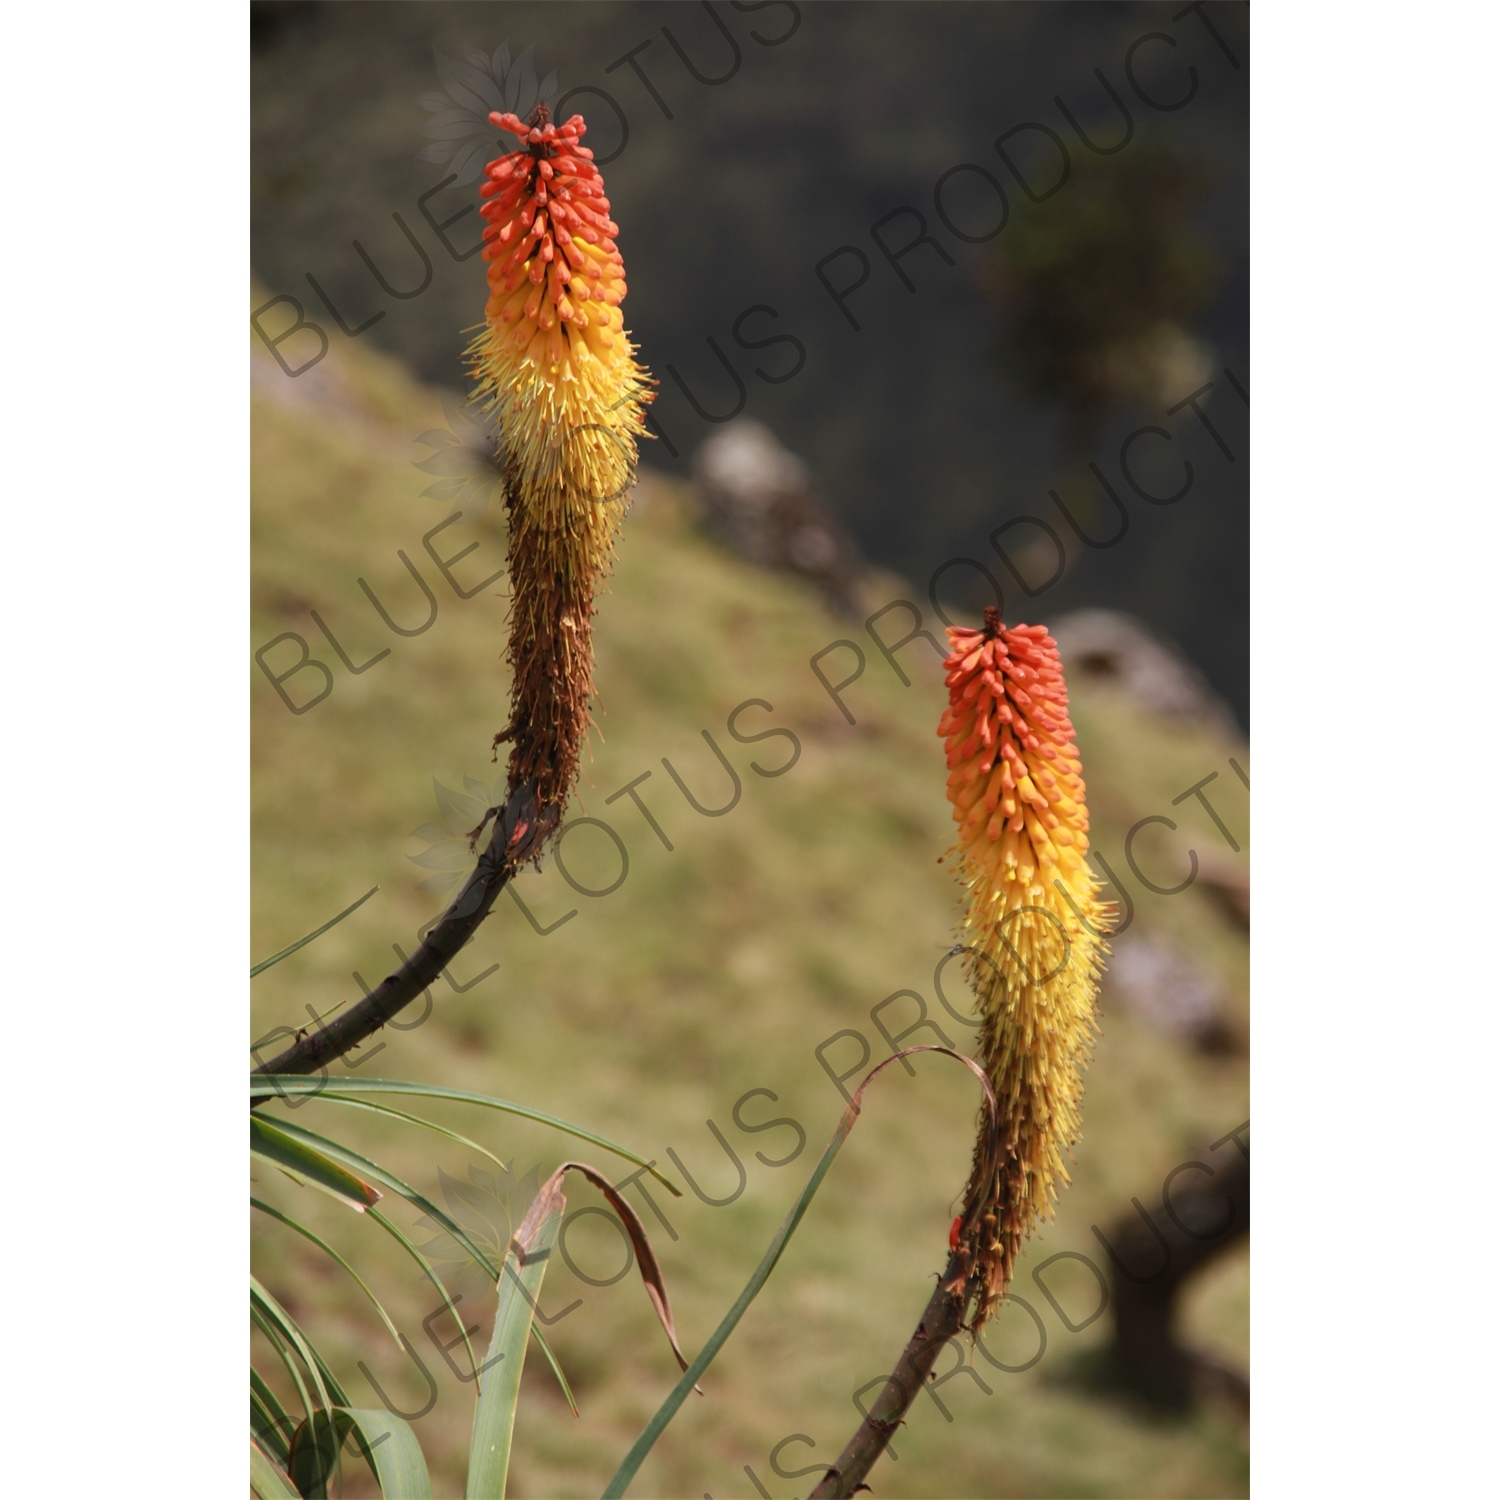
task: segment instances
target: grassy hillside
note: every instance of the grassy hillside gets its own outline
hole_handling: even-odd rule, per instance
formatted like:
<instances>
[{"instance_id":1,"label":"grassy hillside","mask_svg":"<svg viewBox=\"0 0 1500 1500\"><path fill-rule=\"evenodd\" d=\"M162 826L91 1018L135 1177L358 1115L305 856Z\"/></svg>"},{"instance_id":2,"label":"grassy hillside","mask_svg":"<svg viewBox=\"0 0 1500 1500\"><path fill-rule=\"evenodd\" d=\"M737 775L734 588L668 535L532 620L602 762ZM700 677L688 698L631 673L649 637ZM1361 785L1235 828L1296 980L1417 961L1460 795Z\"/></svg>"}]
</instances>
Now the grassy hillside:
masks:
<instances>
[{"instance_id":1,"label":"grassy hillside","mask_svg":"<svg viewBox=\"0 0 1500 1500\"><path fill-rule=\"evenodd\" d=\"M933 970L952 942L956 887L938 859L948 842L937 655L919 639L899 655L912 684L904 687L858 624L831 619L804 585L739 563L698 534L686 490L648 475L626 524L617 573L597 621L602 718L579 809L609 823L628 850L629 873L609 896L577 895L552 861L517 888L542 927L577 912L544 937L507 896L458 962L423 1023L363 1049L368 1075L429 1079L510 1097L578 1121L651 1157L681 1183L671 1148L709 1197L728 1197L737 1172L704 1123L711 1120L744 1163L745 1191L725 1207L656 1192L676 1239L640 1204L663 1262L684 1347L696 1351L740 1289L834 1126L843 1103L813 1050L840 1029L857 1030L883 1055L870 1008L908 989L961 1047L972 1034L938 1004ZM416 436L445 422L437 399L376 354L341 350L292 382L254 350L252 651L294 632L331 671L332 693L294 715L254 662L254 956L276 951L378 883L381 893L325 937L254 982L253 1035L304 1023L377 981L447 898L418 888L457 846L429 825L466 816L434 789L490 788L500 773L487 748L506 715L504 577L460 601L422 544L446 508L420 497ZM1247 938L1202 880L1174 898L1151 895L1125 873L1124 830L1147 813L1172 817L1138 839L1141 868L1170 885L1189 845L1209 864L1242 867L1196 802L1172 799L1213 770L1215 806L1244 845L1249 797L1227 762L1245 747L1160 722L1115 691L1079 681L1074 706L1100 849L1131 887L1134 932L1189 958L1217 998L1228 1043L1205 1053L1107 993L1073 1186L1015 1282L1047 1326L1047 1353L1021 1375L977 1362L985 1386L961 1375L919 1405L873 1480L880 1495L1242 1495L1248 1486L1246 1435L1230 1410L1166 1421L1096 1389L1086 1376L1109 1319L1071 1336L1031 1281L1031 1268L1062 1249L1102 1256L1089 1228L1159 1194L1163 1174L1247 1117ZM973 1081L945 1059L920 1058L913 1078L888 1069L781 1267L635 1484L637 1495L753 1495L746 1464L773 1496L803 1494L813 1480L776 1475L769 1452L793 1433L777 1462L788 1472L832 1458L854 1427L853 1390L888 1370L928 1294L967 1165L976 1103ZM573 1419L539 1360L528 1363L510 1491L519 1496L595 1495L677 1375L635 1276L595 1287L556 1263L541 1301L550 1316L582 1300L549 1331L583 1407ZM467 1111L440 1116L514 1166L513 1178L456 1144L315 1101L296 1118L338 1130L503 1245L507 1183L575 1153L556 1135ZM441 1494L460 1494L473 1401L422 1327L437 1298L396 1244L333 1203L262 1171L259 1190L326 1236L365 1271L436 1380L437 1403L415 1424ZM317 1336L358 1403L379 1403L359 1360L399 1408L420 1408L427 1388L350 1281L308 1245L262 1217L253 1226L257 1272ZM1188 1300L1189 1336L1248 1367L1248 1255L1217 1262ZM503 520L492 512L431 539L458 579L469 590L502 566ZM868 665L846 694L851 727L809 670L809 657L839 637L859 641ZM583 1216L568 1237L577 1267L602 1282L620 1267L619 1238L601 1217ZM606 833L582 827L563 854L578 885L605 888L622 868ZM1031 1321L1011 1308L986 1340L996 1359L1022 1364L1037 1345ZM417 568L437 602L432 627L407 639L381 624L358 579L410 630L430 612L397 551ZM730 786L702 731L733 764L742 792L722 817L693 812L663 765L665 756L705 807L725 803ZM801 746L790 770L767 778L792 752L787 737L737 744L725 720L746 699L740 733L784 725ZM1063 1262L1054 1285L1066 1307L1092 1306L1087 1269ZM669 852L620 788L649 770L637 790L674 846ZM356 666L391 651L357 676L340 665L310 611L316 610ZM325 684L309 667L282 684L299 707ZM735 1121L796 1120L808 1146L785 1166L798 1137L789 1125L752 1135ZM294 639L265 656L278 674L300 660ZM894 578L874 587L872 607L912 591ZM884 1012L894 1031L917 1015L910 997ZM968 1014L956 963L944 985L955 1010ZM848 1037L827 1054L841 1072L859 1059ZM487 1308L472 1286L463 1305L488 1336ZM570 1188L570 1208L600 1201L590 1189ZM385 1204L409 1232L415 1213Z\"/></svg>"}]
</instances>

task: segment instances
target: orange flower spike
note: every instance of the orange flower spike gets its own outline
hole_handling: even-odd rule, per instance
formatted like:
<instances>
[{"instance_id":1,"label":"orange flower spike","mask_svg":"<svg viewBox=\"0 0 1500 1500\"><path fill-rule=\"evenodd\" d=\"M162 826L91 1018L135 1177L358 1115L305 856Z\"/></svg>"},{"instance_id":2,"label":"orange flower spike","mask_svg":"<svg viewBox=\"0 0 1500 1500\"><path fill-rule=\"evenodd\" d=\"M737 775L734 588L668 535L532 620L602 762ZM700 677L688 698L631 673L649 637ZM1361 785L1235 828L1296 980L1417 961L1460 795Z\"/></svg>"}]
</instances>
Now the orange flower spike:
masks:
<instances>
[{"instance_id":1,"label":"orange flower spike","mask_svg":"<svg viewBox=\"0 0 1500 1500\"><path fill-rule=\"evenodd\" d=\"M484 324L466 354L481 399L497 421L510 524L512 716L495 743L511 738L510 781L536 784L539 809L560 814L576 778L580 750L591 722L592 662L591 626L596 597L611 566L652 390L623 326L624 268L599 171L581 140L586 130L581 115L554 125L544 105L525 123L512 113L490 115L491 123L519 138L520 146L488 163L480 191L489 292Z\"/></svg>"},{"instance_id":2,"label":"orange flower spike","mask_svg":"<svg viewBox=\"0 0 1500 1500\"><path fill-rule=\"evenodd\" d=\"M1082 1077L1096 1030L1096 998L1108 913L1098 900L1099 883L1086 865L1088 821L1057 645L1042 626L1004 626L992 607L981 631L952 626L945 668L950 703L937 729L948 745L948 794L957 828L956 869L967 893L963 930L967 968L982 1014L979 1052L1001 1108L998 1154L983 1115L958 1236L980 1278L973 1325L978 1329L1005 1292L1024 1241L1040 1219L1050 1216L1060 1187L1069 1180L1062 1156L1079 1138Z\"/></svg>"}]
</instances>

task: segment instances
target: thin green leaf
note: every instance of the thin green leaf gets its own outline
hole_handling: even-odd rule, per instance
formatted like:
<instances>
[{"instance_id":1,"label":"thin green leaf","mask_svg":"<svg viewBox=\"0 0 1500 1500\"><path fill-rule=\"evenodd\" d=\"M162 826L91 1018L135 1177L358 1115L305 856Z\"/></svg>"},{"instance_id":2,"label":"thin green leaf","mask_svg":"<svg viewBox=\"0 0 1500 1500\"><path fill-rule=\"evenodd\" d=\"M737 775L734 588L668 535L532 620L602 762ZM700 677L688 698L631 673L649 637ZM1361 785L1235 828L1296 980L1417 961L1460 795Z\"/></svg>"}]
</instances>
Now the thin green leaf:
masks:
<instances>
[{"instance_id":1,"label":"thin green leaf","mask_svg":"<svg viewBox=\"0 0 1500 1500\"><path fill-rule=\"evenodd\" d=\"M838 1127L803 1190L788 1213L742 1293L632 1447L603 1494L602 1500L620 1500L652 1447L731 1334L749 1306L771 1274L858 1117L865 1089L880 1071L893 1062L917 1052L933 1051L955 1058L976 1074L985 1089L993 1129L996 1107L992 1086L974 1060L946 1047L918 1046L895 1053L881 1062L866 1076L842 1115Z\"/></svg>"},{"instance_id":2,"label":"thin green leaf","mask_svg":"<svg viewBox=\"0 0 1500 1500\"><path fill-rule=\"evenodd\" d=\"M311 933L251 968L250 975L252 979L268 968L310 943L350 915L379 891L378 884L346 909Z\"/></svg>"},{"instance_id":3,"label":"thin green leaf","mask_svg":"<svg viewBox=\"0 0 1500 1500\"><path fill-rule=\"evenodd\" d=\"M253 1440L250 1445L250 1482L252 1493L260 1500L300 1500L299 1493L282 1471Z\"/></svg>"},{"instance_id":4,"label":"thin green leaf","mask_svg":"<svg viewBox=\"0 0 1500 1500\"><path fill-rule=\"evenodd\" d=\"M575 1396L557 1357L538 1327L533 1321L531 1335L537 1342L549 1364L573 1415L578 1418L581 1414Z\"/></svg>"},{"instance_id":5,"label":"thin green leaf","mask_svg":"<svg viewBox=\"0 0 1500 1500\"><path fill-rule=\"evenodd\" d=\"M454 1131L423 1118L396 1109L390 1106L340 1095L328 1096L328 1102L360 1109L378 1112L423 1127L468 1147L489 1158L504 1170L509 1170L509 1164L480 1144Z\"/></svg>"},{"instance_id":6,"label":"thin green leaf","mask_svg":"<svg viewBox=\"0 0 1500 1500\"><path fill-rule=\"evenodd\" d=\"M295 1320L252 1275L250 1279L252 1311L261 1314L263 1331L274 1328L273 1336L287 1355L295 1353L311 1376L316 1398L309 1410L315 1412L319 1406L330 1409L336 1399L330 1395L330 1386L325 1380L326 1366Z\"/></svg>"},{"instance_id":7,"label":"thin green leaf","mask_svg":"<svg viewBox=\"0 0 1500 1500\"><path fill-rule=\"evenodd\" d=\"M350 1167L383 1184L427 1213L473 1257L491 1280L498 1280L499 1273L485 1253L451 1217L397 1176L339 1142L288 1121L280 1126L284 1131L330 1155L347 1163Z\"/></svg>"},{"instance_id":8,"label":"thin green leaf","mask_svg":"<svg viewBox=\"0 0 1500 1500\"><path fill-rule=\"evenodd\" d=\"M285 1459L284 1440L277 1430L275 1417L261 1402L253 1388L250 1394L250 1423L252 1439L262 1442L272 1457L281 1461Z\"/></svg>"},{"instance_id":9,"label":"thin green leaf","mask_svg":"<svg viewBox=\"0 0 1500 1500\"><path fill-rule=\"evenodd\" d=\"M372 1209L369 1213L376 1223L395 1236L413 1257L431 1283L438 1289L438 1293L459 1327L459 1331L463 1336L463 1348L468 1355L470 1370L477 1374L477 1362L474 1357L474 1349L469 1342L463 1323L454 1305L449 1300L449 1294L438 1276L426 1258L409 1239L398 1230L395 1225ZM444 1136L452 1136L456 1140L481 1152L499 1167L505 1167L504 1163L477 1143L444 1129L441 1125L432 1125L430 1121L424 1121L413 1115L407 1115L401 1110L394 1110L383 1104L370 1104L360 1100L340 1100L335 1103L350 1104L367 1109L377 1110L388 1115L394 1115L418 1125L428 1125L429 1129L437 1131ZM568 1379L562 1371L562 1367L540 1329L532 1325L531 1331L541 1348L541 1352L546 1358L547 1363L550 1367L562 1392L562 1396L568 1405L568 1409L575 1416L579 1415L577 1408L577 1399L573 1394L573 1389L568 1383ZM438 1214L437 1216L444 1228L451 1233L458 1233L460 1242L468 1253L474 1256L481 1268L490 1280L495 1280L495 1269L483 1255L475 1247L474 1243L460 1233L455 1223L444 1215ZM414 1202L424 1203L429 1208L433 1207L426 1199L414 1199ZM345 1266L350 1275L354 1275L353 1269L341 1260L341 1265ZM297 1224L293 1224L294 1229L301 1229ZM390 1328L390 1320L387 1320L387 1328ZM373 1294L370 1301L375 1301ZM286 1223L292 1223L289 1219ZM318 1244L324 1243L318 1240ZM334 1254L331 1250L330 1254ZM377 1307L381 1306L377 1303Z\"/></svg>"},{"instance_id":10,"label":"thin green leaf","mask_svg":"<svg viewBox=\"0 0 1500 1500\"><path fill-rule=\"evenodd\" d=\"M467 1331L454 1303L450 1301L445 1287L431 1265L416 1247L399 1229L376 1210L369 1210L369 1216L400 1241L417 1262L429 1280L440 1293L463 1338L471 1372L482 1390L482 1378ZM539 1328L533 1325L532 1332L551 1368L574 1416L580 1415L576 1399L559 1361Z\"/></svg>"},{"instance_id":11,"label":"thin green leaf","mask_svg":"<svg viewBox=\"0 0 1500 1500\"><path fill-rule=\"evenodd\" d=\"M250 1312L252 1320L261 1331L281 1360L296 1388L305 1413L309 1416L317 1409L317 1405L310 1395L299 1370L285 1341L269 1318L261 1311L252 1297Z\"/></svg>"},{"instance_id":12,"label":"thin green leaf","mask_svg":"<svg viewBox=\"0 0 1500 1500\"><path fill-rule=\"evenodd\" d=\"M471 1372L482 1392L482 1374L477 1365L476 1358L465 1327L454 1303L450 1301L445 1287L430 1264L412 1242L376 1210L371 1210L369 1216L399 1240L422 1268L424 1273L441 1295L463 1338ZM557 1357L540 1330L533 1323L532 1332L551 1368L570 1409L575 1417L580 1415L576 1398Z\"/></svg>"},{"instance_id":13,"label":"thin green leaf","mask_svg":"<svg viewBox=\"0 0 1500 1500\"><path fill-rule=\"evenodd\" d=\"M327 1410L335 1404L348 1405L347 1398L335 1376L295 1320L252 1274L250 1281L252 1305L257 1306L292 1345L311 1373L323 1406Z\"/></svg>"},{"instance_id":14,"label":"thin green leaf","mask_svg":"<svg viewBox=\"0 0 1500 1500\"><path fill-rule=\"evenodd\" d=\"M329 1413L319 1412L310 1423L301 1424L292 1444L291 1471L302 1497L325 1495L328 1479L337 1467L338 1457L351 1430L361 1453L371 1467L387 1500L431 1500L432 1490L427 1468L416 1435L406 1422L384 1411L340 1407Z\"/></svg>"},{"instance_id":15,"label":"thin green leaf","mask_svg":"<svg viewBox=\"0 0 1500 1500\"><path fill-rule=\"evenodd\" d=\"M252 1394L256 1396L274 1418L280 1422L283 1418L290 1425L291 1420L275 1393L257 1369L251 1364L250 1375ZM287 1432L291 1430L288 1425Z\"/></svg>"},{"instance_id":16,"label":"thin green leaf","mask_svg":"<svg viewBox=\"0 0 1500 1500\"><path fill-rule=\"evenodd\" d=\"M473 1257L492 1283L498 1282L500 1274L484 1253L454 1220L400 1179L347 1147L291 1122L283 1122L286 1129L332 1153L340 1155L417 1206L423 1209ZM371 1208L369 1214L401 1240L439 1291L463 1334L464 1325L441 1282L426 1260L395 1226ZM539 1330L534 1328L534 1333L574 1415L579 1415L576 1398L554 1353ZM465 1332L464 1340L471 1371L477 1372L476 1359Z\"/></svg>"},{"instance_id":17,"label":"thin green leaf","mask_svg":"<svg viewBox=\"0 0 1500 1500\"><path fill-rule=\"evenodd\" d=\"M279 1400L266 1381L252 1365L250 1369L252 1436L265 1447L273 1459L285 1466L291 1436L297 1424L284 1409Z\"/></svg>"},{"instance_id":18,"label":"thin green leaf","mask_svg":"<svg viewBox=\"0 0 1500 1500\"><path fill-rule=\"evenodd\" d=\"M507 1251L504 1272L499 1281L497 1313L485 1366L493 1371L476 1407L465 1493L466 1500L504 1500L516 1406L533 1313L564 1206L564 1198L553 1178L533 1202Z\"/></svg>"},{"instance_id":19,"label":"thin green leaf","mask_svg":"<svg viewBox=\"0 0 1500 1500\"><path fill-rule=\"evenodd\" d=\"M365 1294L377 1311L399 1349L399 1333L391 1319L371 1289L342 1255L317 1235L276 1208L251 1196L251 1205L288 1226L321 1248L347 1272Z\"/></svg>"},{"instance_id":20,"label":"thin green leaf","mask_svg":"<svg viewBox=\"0 0 1500 1500\"><path fill-rule=\"evenodd\" d=\"M673 1196L682 1197L681 1190L644 1158L604 1138L560 1118L502 1099L436 1085L385 1079L327 1078L287 1075L251 1074L250 1090L252 1100L280 1095L329 1097L335 1094L405 1094L472 1104L495 1109L543 1124L602 1148L648 1170Z\"/></svg>"},{"instance_id":21,"label":"thin green leaf","mask_svg":"<svg viewBox=\"0 0 1500 1500\"><path fill-rule=\"evenodd\" d=\"M250 1398L250 1421L252 1442L259 1442L274 1461L284 1466L287 1456L286 1439L277 1429L276 1420L252 1390Z\"/></svg>"},{"instance_id":22,"label":"thin green leaf","mask_svg":"<svg viewBox=\"0 0 1500 1500\"><path fill-rule=\"evenodd\" d=\"M619 1500L652 1447L699 1379L732 1333L746 1310L770 1275L847 1136L847 1128L841 1128L830 1142L811 1177L781 1225L761 1261L738 1299L637 1440L603 1494L605 1500Z\"/></svg>"},{"instance_id":23,"label":"thin green leaf","mask_svg":"<svg viewBox=\"0 0 1500 1500\"><path fill-rule=\"evenodd\" d=\"M470 1370L477 1384L480 1374L464 1323L441 1280L425 1257L400 1229L376 1210L370 1210L370 1217L396 1239L416 1261L427 1278L439 1293L445 1305L458 1327L469 1359Z\"/></svg>"},{"instance_id":24,"label":"thin green leaf","mask_svg":"<svg viewBox=\"0 0 1500 1500\"><path fill-rule=\"evenodd\" d=\"M252 1114L250 1119L251 1151L290 1171L361 1212L380 1200L380 1193L308 1143L293 1138L285 1129L271 1124L260 1116Z\"/></svg>"}]
</instances>

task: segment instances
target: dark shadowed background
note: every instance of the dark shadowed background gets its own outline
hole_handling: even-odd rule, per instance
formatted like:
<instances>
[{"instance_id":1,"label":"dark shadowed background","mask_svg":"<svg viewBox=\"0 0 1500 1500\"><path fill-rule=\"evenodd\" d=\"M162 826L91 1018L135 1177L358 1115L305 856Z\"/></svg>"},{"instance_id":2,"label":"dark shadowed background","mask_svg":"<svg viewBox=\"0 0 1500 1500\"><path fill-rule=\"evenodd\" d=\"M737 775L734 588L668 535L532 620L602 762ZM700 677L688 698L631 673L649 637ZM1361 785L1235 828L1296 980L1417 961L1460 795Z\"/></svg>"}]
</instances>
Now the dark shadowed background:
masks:
<instances>
[{"instance_id":1,"label":"dark shadowed background","mask_svg":"<svg viewBox=\"0 0 1500 1500\"><path fill-rule=\"evenodd\" d=\"M460 351L483 303L478 235L473 173L417 203L459 163L428 160L434 95L446 90L433 51L462 65L468 48L492 58L503 43L530 93L555 72L552 101L584 115L611 194L629 277L627 322L661 387L647 464L682 474L718 419L741 413L760 419L809 463L830 504L871 559L908 579L919 600L946 558L973 557L1000 579L1011 619L1096 604L1130 612L1179 644L1248 725L1248 415L1224 368L1248 391L1248 7L1057 4L777 4L253 5L253 265L268 294L290 295L341 344L329 302L356 337L403 357L427 382L461 388ZM1021 515L1045 520L1069 549L1065 576L1031 604L990 545L994 530ZM1055 548L1033 522L1001 534L1011 561L1032 586L1054 571ZM1081 528L1097 539L1115 535L1116 513L1087 466L1092 460L1129 509L1129 530L1114 547L1080 547L1047 491L1056 488ZM945 571L939 597L972 613L993 597L975 567ZM1193 464L1191 490L1175 505L1147 504L1121 475L1121 442L1145 425L1129 462L1144 491L1171 496ZM294 368L318 348L306 330L280 347ZM1197 405L1223 438L1217 442L1192 407L1168 409L1212 381ZM433 269L425 287L423 265L393 215L405 222ZM293 316L283 303L264 319L273 337Z\"/></svg>"}]
</instances>

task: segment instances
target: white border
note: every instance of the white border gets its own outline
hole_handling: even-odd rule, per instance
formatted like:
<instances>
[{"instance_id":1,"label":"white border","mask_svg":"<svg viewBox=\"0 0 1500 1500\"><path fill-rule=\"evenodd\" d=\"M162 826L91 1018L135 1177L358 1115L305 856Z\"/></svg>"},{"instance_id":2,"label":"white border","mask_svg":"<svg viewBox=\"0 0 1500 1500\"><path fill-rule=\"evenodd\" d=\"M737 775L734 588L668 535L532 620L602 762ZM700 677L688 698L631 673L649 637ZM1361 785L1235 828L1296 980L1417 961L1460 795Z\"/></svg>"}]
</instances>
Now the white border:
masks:
<instances>
[{"instance_id":1,"label":"white border","mask_svg":"<svg viewBox=\"0 0 1500 1500\"><path fill-rule=\"evenodd\" d=\"M1485 753L1494 734L1495 481L1488 445L1495 335L1494 11L1471 3L1425 11L1383 4L1275 3L1256 9L1252 193L1257 418L1252 513L1253 724L1257 743L1253 1078L1257 1202L1252 1320L1256 1422L1254 1481L1266 1495L1482 1494L1495 1483L1489 1440L1495 1313L1485 1274L1493 1226L1482 1078L1496 1069L1488 872L1495 825Z\"/></svg>"},{"instance_id":2,"label":"white border","mask_svg":"<svg viewBox=\"0 0 1500 1500\"><path fill-rule=\"evenodd\" d=\"M4 1101L10 1257L5 1325L8 1488L14 1493L220 1492L219 1474L243 1493L246 1433L237 1403L247 1360L243 1065L248 963L248 713L243 669L248 643L248 27L240 5L21 6L7 13L4 106L9 150L4 389L11 467L6 524L8 871L11 923Z\"/></svg>"}]
</instances>

